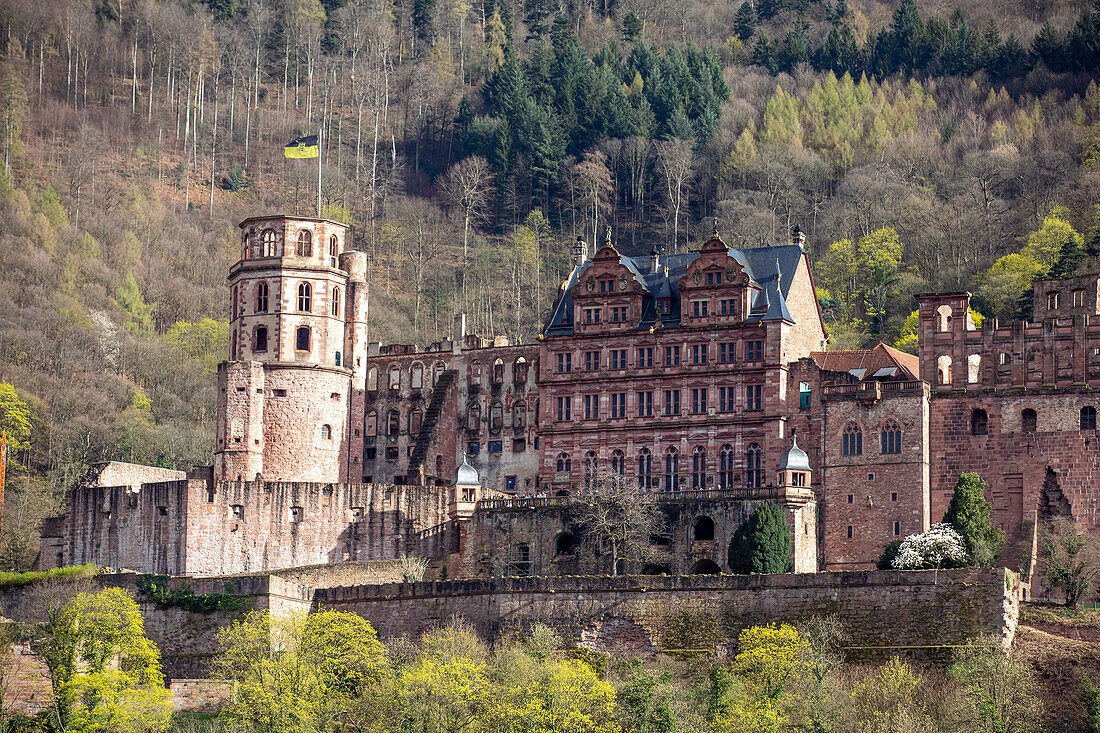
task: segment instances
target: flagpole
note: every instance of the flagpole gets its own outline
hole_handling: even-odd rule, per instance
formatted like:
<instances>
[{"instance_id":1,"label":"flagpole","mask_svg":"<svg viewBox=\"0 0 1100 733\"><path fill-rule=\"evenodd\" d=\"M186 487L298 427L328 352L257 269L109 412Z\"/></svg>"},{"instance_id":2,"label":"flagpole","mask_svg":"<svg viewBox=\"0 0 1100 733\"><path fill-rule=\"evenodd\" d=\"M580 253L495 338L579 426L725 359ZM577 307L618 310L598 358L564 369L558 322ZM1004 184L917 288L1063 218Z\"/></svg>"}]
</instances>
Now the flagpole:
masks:
<instances>
[{"instance_id":1,"label":"flagpole","mask_svg":"<svg viewBox=\"0 0 1100 733\"><path fill-rule=\"evenodd\" d=\"M319 126L318 139L318 176L317 213L317 217L321 218L321 173L322 143L323 125Z\"/></svg>"}]
</instances>

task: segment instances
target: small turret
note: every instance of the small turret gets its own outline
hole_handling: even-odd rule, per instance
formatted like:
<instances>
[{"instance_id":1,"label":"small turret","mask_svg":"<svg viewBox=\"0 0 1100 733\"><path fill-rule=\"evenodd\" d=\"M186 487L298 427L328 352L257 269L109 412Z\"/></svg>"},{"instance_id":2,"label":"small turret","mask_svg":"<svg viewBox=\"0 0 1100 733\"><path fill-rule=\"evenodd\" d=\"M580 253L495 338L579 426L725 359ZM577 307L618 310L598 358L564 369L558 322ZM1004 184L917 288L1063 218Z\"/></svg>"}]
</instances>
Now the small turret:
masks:
<instances>
[{"instance_id":1,"label":"small turret","mask_svg":"<svg viewBox=\"0 0 1100 733\"><path fill-rule=\"evenodd\" d=\"M791 239L792 243L797 244L799 247L804 249L805 241L805 234L797 224L791 230Z\"/></svg>"},{"instance_id":2,"label":"small turret","mask_svg":"<svg viewBox=\"0 0 1100 733\"><path fill-rule=\"evenodd\" d=\"M588 249L587 244L583 237L578 236L573 246L572 251L574 265L577 269L583 266L587 258L587 253Z\"/></svg>"},{"instance_id":3,"label":"small turret","mask_svg":"<svg viewBox=\"0 0 1100 733\"><path fill-rule=\"evenodd\" d=\"M810 485L811 470L807 453L798 447L796 437L792 434L792 443L790 448L781 456L778 469L779 474L777 484L781 487L787 487L804 488Z\"/></svg>"}]
</instances>

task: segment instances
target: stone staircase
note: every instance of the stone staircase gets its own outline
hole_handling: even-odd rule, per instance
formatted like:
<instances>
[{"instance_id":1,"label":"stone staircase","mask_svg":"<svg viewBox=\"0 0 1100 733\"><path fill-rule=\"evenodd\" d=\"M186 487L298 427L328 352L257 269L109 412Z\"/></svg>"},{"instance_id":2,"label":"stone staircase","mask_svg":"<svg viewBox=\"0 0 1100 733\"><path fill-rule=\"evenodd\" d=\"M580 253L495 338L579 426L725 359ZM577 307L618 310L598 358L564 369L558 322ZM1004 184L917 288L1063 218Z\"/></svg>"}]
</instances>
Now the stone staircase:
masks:
<instances>
[{"instance_id":1,"label":"stone staircase","mask_svg":"<svg viewBox=\"0 0 1100 733\"><path fill-rule=\"evenodd\" d=\"M435 434L435 428L449 392L455 382L457 374L457 370L445 370L438 379L433 389L431 400L425 413L420 432L414 445L413 452L409 459L408 473L410 477L417 475L423 463Z\"/></svg>"}]
</instances>

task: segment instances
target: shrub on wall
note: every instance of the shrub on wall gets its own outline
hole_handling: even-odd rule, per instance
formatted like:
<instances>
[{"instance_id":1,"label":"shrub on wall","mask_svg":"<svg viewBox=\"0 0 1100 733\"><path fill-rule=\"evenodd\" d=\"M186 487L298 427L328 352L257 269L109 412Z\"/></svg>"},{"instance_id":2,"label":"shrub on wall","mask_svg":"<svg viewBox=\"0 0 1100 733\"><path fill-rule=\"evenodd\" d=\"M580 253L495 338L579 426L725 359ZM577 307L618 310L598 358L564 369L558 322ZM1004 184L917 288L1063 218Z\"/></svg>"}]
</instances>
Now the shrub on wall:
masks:
<instances>
[{"instance_id":1,"label":"shrub on wall","mask_svg":"<svg viewBox=\"0 0 1100 733\"><path fill-rule=\"evenodd\" d=\"M763 573L784 573L793 571L791 534L783 510L775 504L765 503L756 508L747 521L737 529L730 544L728 558L731 571L738 574Z\"/></svg>"},{"instance_id":2,"label":"shrub on wall","mask_svg":"<svg viewBox=\"0 0 1100 733\"><path fill-rule=\"evenodd\" d=\"M255 600L247 595L232 593L232 585L228 584L224 593L195 594L192 588L186 586L176 589L171 588L169 576L150 574L137 575L135 585L137 590L150 597L161 606L176 607L195 613L232 612L243 612L251 609Z\"/></svg>"},{"instance_id":3,"label":"shrub on wall","mask_svg":"<svg viewBox=\"0 0 1100 733\"><path fill-rule=\"evenodd\" d=\"M977 473L961 473L958 480L948 509L942 521L950 524L956 529L963 539L970 564L981 567L990 567L999 557L1005 543L1004 531L993 525L991 519L991 508L985 497L987 485Z\"/></svg>"},{"instance_id":4,"label":"shrub on wall","mask_svg":"<svg viewBox=\"0 0 1100 733\"><path fill-rule=\"evenodd\" d=\"M948 523L934 524L927 532L908 536L901 544L892 564L894 568L904 570L962 567L967 564L967 555L962 536Z\"/></svg>"}]
</instances>

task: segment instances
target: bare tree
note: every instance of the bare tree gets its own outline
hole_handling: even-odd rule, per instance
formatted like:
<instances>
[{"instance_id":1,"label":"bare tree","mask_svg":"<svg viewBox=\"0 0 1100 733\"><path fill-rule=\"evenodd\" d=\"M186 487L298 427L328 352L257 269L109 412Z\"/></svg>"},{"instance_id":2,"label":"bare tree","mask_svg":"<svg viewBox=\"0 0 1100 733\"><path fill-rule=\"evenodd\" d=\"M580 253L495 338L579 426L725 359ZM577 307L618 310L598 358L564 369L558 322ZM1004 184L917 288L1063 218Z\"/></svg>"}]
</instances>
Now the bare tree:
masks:
<instances>
[{"instance_id":1,"label":"bare tree","mask_svg":"<svg viewBox=\"0 0 1100 733\"><path fill-rule=\"evenodd\" d=\"M478 215L485 203L486 193L491 174L488 163L484 157L474 155L461 161L450 168L443 181L443 189L454 202L463 209L464 217L463 262L467 262L470 225L472 219Z\"/></svg>"},{"instance_id":2,"label":"bare tree","mask_svg":"<svg viewBox=\"0 0 1100 733\"><path fill-rule=\"evenodd\" d=\"M606 163L606 156L600 151L594 150L585 154L583 159L576 167L576 174L586 202L586 217L590 210L592 217L592 241L599 243L599 219L601 203L607 206L607 201L612 188L611 175Z\"/></svg>"},{"instance_id":3,"label":"bare tree","mask_svg":"<svg viewBox=\"0 0 1100 733\"><path fill-rule=\"evenodd\" d=\"M672 247L674 252L679 244L679 224L680 212L684 208L687 195L687 183L692 171L692 147L690 142L682 139L675 139L668 141L658 141L654 143L656 147L658 166L665 180L668 205L673 223Z\"/></svg>"},{"instance_id":4,"label":"bare tree","mask_svg":"<svg viewBox=\"0 0 1100 733\"><path fill-rule=\"evenodd\" d=\"M1089 599L1095 578L1100 570L1100 546L1092 534L1069 517L1054 517L1051 521L1043 523L1040 532L1040 558L1046 581L1050 588L1063 591L1066 606L1076 608L1080 601Z\"/></svg>"},{"instance_id":5,"label":"bare tree","mask_svg":"<svg viewBox=\"0 0 1100 733\"><path fill-rule=\"evenodd\" d=\"M638 488L636 482L617 475L591 475L586 477L587 487L579 499L577 522L585 537L595 541L610 554L610 575L618 575L620 562L644 565L659 556L660 551L652 543L652 538L663 534L667 529L664 517L657 505L653 492Z\"/></svg>"}]
</instances>

